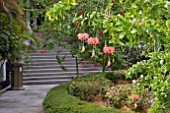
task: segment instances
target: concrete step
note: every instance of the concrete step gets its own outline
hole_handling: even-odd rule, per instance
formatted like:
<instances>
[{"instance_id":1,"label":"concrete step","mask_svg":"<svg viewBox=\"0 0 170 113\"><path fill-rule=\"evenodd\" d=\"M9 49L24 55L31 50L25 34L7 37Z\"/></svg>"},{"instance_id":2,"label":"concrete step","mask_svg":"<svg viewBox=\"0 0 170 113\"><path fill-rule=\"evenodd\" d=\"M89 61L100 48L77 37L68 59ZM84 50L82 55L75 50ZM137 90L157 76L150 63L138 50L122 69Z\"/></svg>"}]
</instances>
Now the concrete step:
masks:
<instances>
[{"instance_id":1,"label":"concrete step","mask_svg":"<svg viewBox=\"0 0 170 113\"><path fill-rule=\"evenodd\" d=\"M47 65L33 66L28 66L24 65L23 69L25 70L30 69L52 69L56 68L54 69L61 68L61 66L59 65ZM66 68L76 67L76 65L64 65L65 69Z\"/></svg>"},{"instance_id":2,"label":"concrete step","mask_svg":"<svg viewBox=\"0 0 170 113\"><path fill-rule=\"evenodd\" d=\"M31 63L32 62L36 63L39 62L57 62L57 59L53 58L49 59L44 59L40 58L42 59L32 59ZM75 63L75 58L67 58L63 59L64 61L62 62L67 62L74 61ZM80 59L79 57L78 61L82 60ZM61 57L61 59L62 59L62 58Z\"/></svg>"},{"instance_id":3,"label":"concrete step","mask_svg":"<svg viewBox=\"0 0 170 113\"><path fill-rule=\"evenodd\" d=\"M56 76L52 75L50 76L32 76L34 77L30 76L25 76L23 79L23 81L27 81L38 80L52 80L65 79L71 79L75 77L76 76L68 75L63 75L65 76L57 75L58 76L54 75Z\"/></svg>"},{"instance_id":4,"label":"concrete step","mask_svg":"<svg viewBox=\"0 0 170 113\"><path fill-rule=\"evenodd\" d=\"M47 56L52 55L56 56L57 52L52 51L52 52L43 53L43 54L39 52L31 53L28 54L31 56ZM70 55L72 54L68 51L69 52L59 52L58 55Z\"/></svg>"},{"instance_id":5,"label":"concrete step","mask_svg":"<svg viewBox=\"0 0 170 113\"><path fill-rule=\"evenodd\" d=\"M25 65L30 66L37 66L50 65L60 65L57 61L55 62L47 62L43 61L45 62L35 62L27 64ZM74 60L69 60L71 61L66 61L61 64L65 66L66 65L75 65L76 64ZM89 63L92 67L93 65L93 63L83 62L86 64L78 64L81 65L89 65ZM98 65L99 65L99 64L98 63Z\"/></svg>"},{"instance_id":6,"label":"concrete step","mask_svg":"<svg viewBox=\"0 0 170 113\"><path fill-rule=\"evenodd\" d=\"M56 59L56 55L47 55L49 56L45 55L46 56L42 55L40 56L31 56L32 59ZM64 58L62 57L68 58L72 58L72 55L57 55L61 58Z\"/></svg>"},{"instance_id":7,"label":"concrete step","mask_svg":"<svg viewBox=\"0 0 170 113\"><path fill-rule=\"evenodd\" d=\"M71 81L71 79L58 79L56 80L37 80L27 81L23 81L23 84L26 85L37 85L50 84L59 84Z\"/></svg>"},{"instance_id":8,"label":"concrete step","mask_svg":"<svg viewBox=\"0 0 170 113\"><path fill-rule=\"evenodd\" d=\"M61 66L59 65L44 65L34 66L36 65L30 66L26 66L25 64L24 69L25 70L33 69L37 70L42 69L40 70L49 69L57 69L57 68L61 69ZM91 69L101 68L101 66L100 65L95 67L94 68L93 64L78 64L79 66L79 68L93 68ZM75 64L72 64L68 65L63 65L64 67L69 69L72 68L76 68L76 65Z\"/></svg>"},{"instance_id":9,"label":"concrete step","mask_svg":"<svg viewBox=\"0 0 170 113\"><path fill-rule=\"evenodd\" d=\"M32 74L36 73L40 73L41 71L41 73L46 72L57 72L55 73L60 72L62 72L69 71L67 72L74 71L75 73L76 69L75 67L72 68L66 68L66 70L64 70L61 68L57 68L43 69L33 69L35 68L24 70L23 72L27 74L28 73L32 73ZM101 67L95 67L89 68L91 67L84 68L80 68L79 66L79 70L80 72L83 71L89 71L96 70L94 71L101 70Z\"/></svg>"},{"instance_id":10,"label":"concrete step","mask_svg":"<svg viewBox=\"0 0 170 113\"><path fill-rule=\"evenodd\" d=\"M43 72L31 73L23 73L23 77L28 76L50 76L55 75L53 76L64 75L71 75L69 76L74 75L72 76L76 75L76 71L72 71L68 72L69 71L65 71L61 72L56 72L58 73L54 72L45 72L41 73ZM79 71L80 76L81 75L87 73L102 72L100 71L96 70L98 71L90 70L92 71Z\"/></svg>"}]
</instances>

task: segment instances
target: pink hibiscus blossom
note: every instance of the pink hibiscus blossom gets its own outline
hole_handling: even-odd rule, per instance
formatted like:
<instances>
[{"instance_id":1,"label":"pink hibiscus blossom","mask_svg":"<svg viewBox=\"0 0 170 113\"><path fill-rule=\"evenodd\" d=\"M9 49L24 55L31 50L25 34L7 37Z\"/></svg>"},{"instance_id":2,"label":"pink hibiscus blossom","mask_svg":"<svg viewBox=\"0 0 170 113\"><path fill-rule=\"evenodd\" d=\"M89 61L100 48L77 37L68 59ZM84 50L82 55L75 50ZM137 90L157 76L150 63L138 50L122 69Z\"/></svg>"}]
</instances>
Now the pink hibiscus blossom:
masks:
<instances>
[{"instance_id":1,"label":"pink hibiscus blossom","mask_svg":"<svg viewBox=\"0 0 170 113\"><path fill-rule=\"evenodd\" d=\"M139 95L135 94L133 96L132 94L132 99L135 100L139 100L140 96L139 98Z\"/></svg>"},{"instance_id":2,"label":"pink hibiscus blossom","mask_svg":"<svg viewBox=\"0 0 170 113\"><path fill-rule=\"evenodd\" d=\"M89 38L88 39L88 44L92 45L92 44L96 45L99 44L99 40L98 37L91 37Z\"/></svg>"},{"instance_id":3,"label":"pink hibiscus blossom","mask_svg":"<svg viewBox=\"0 0 170 113\"><path fill-rule=\"evenodd\" d=\"M106 54L112 54L115 50L113 46L106 46L103 48L103 52Z\"/></svg>"},{"instance_id":4,"label":"pink hibiscus blossom","mask_svg":"<svg viewBox=\"0 0 170 113\"><path fill-rule=\"evenodd\" d=\"M80 33L77 35L79 40L83 41L88 39L89 35L86 33Z\"/></svg>"},{"instance_id":5,"label":"pink hibiscus blossom","mask_svg":"<svg viewBox=\"0 0 170 113\"><path fill-rule=\"evenodd\" d=\"M93 40L93 44L95 45L99 44L99 39L96 37L94 37Z\"/></svg>"}]
</instances>

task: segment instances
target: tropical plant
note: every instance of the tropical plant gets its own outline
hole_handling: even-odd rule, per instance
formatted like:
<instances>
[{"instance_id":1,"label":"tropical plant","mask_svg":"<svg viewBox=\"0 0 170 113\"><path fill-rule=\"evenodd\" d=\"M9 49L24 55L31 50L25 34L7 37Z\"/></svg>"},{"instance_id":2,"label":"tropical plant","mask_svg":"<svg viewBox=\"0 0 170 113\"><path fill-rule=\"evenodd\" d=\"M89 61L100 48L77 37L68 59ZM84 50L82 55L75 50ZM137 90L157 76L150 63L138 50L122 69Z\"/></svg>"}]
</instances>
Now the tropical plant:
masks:
<instances>
[{"instance_id":1,"label":"tropical plant","mask_svg":"<svg viewBox=\"0 0 170 113\"><path fill-rule=\"evenodd\" d=\"M6 59L10 61L14 61L17 59L21 59L25 56L28 57L27 51L28 53L27 47L29 46L31 47L30 43L27 42L30 41L34 42L34 44L38 44L38 40L36 40L35 36L31 35L28 32L27 34L27 29L25 23L24 17L24 13L23 12L19 6L17 1L13 0L7 0L9 1L4 0L0 0L0 61L5 61ZM3 63L2 62L1 69L3 65Z\"/></svg>"}]
</instances>

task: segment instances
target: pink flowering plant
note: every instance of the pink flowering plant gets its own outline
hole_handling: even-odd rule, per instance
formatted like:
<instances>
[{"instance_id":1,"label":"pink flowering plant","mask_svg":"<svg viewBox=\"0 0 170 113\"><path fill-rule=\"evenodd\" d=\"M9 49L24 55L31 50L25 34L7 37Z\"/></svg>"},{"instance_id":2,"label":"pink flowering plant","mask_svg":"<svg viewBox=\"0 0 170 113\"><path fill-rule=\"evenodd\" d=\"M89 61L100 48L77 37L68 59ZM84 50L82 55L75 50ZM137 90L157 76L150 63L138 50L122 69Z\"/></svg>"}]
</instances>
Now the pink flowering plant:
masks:
<instances>
[{"instance_id":1,"label":"pink flowering plant","mask_svg":"<svg viewBox=\"0 0 170 113\"><path fill-rule=\"evenodd\" d=\"M98 62L103 65L103 72L105 67L111 67L116 66L113 68L119 67L122 63L125 64L126 54L132 54L129 52L131 46L138 46L135 53L134 57L139 57L143 56L148 58L150 60L139 60L131 67L128 65L124 65L123 69L125 69L126 77L131 79L136 78L139 84L135 84L139 89L137 94L141 95L143 91L146 90L145 86L150 87L152 91L155 95L154 99L165 103L168 98L169 84L169 58L170 26L170 14L169 16L170 8L170 4L168 0L155 0L157 1L139 0L132 1L128 0L127 1L119 0L93 0L95 1L87 0L81 0L77 1L71 0L64 0L57 3L51 8L46 12L46 16L51 23L52 30L54 30L57 38L65 37L68 36L71 43L73 47L72 49L72 53L75 58L80 57L84 60L88 60ZM134 104L135 108L139 105L138 104ZM137 99L133 101L138 101L142 98ZM161 60L161 64L159 63Z\"/></svg>"}]
</instances>

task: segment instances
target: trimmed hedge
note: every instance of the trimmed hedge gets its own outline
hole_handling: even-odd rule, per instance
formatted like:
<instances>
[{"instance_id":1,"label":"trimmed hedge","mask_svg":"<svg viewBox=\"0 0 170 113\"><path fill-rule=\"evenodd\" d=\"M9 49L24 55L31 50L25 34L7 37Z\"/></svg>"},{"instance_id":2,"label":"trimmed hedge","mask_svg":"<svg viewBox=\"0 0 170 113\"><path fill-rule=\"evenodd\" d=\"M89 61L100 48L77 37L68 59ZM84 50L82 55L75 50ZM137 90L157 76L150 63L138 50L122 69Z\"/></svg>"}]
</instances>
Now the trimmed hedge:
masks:
<instances>
[{"instance_id":1,"label":"trimmed hedge","mask_svg":"<svg viewBox=\"0 0 170 113\"><path fill-rule=\"evenodd\" d=\"M98 105L94 104L79 100L79 99L75 97L68 94L69 86L70 83L65 83L51 89L48 93L43 103L43 108L45 113L135 113L130 111L125 111L114 108L108 107L102 107Z\"/></svg>"}]
</instances>

